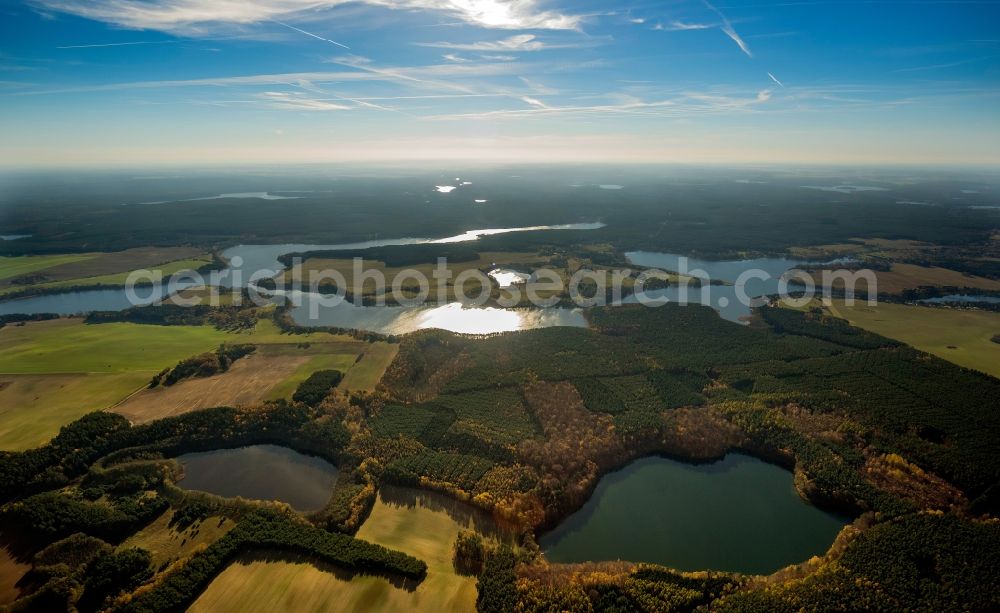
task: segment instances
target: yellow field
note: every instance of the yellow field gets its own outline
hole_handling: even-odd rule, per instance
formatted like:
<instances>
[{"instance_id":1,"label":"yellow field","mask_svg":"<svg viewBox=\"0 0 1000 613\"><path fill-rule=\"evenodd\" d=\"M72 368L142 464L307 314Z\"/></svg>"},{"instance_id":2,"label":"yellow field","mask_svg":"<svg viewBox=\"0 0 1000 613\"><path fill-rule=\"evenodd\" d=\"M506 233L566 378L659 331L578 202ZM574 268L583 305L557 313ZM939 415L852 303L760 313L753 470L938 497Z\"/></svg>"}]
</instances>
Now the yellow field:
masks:
<instances>
[{"instance_id":1,"label":"yellow field","mask_svg":"<svg viewBox=\"0 0 1000 613\"><path fill-rule=\"evenodd\" d=\"M1000 377L1000 344L990 341L993 336L1000 333L1000 313L985 311L904 305L883 302L870 308L862 301L856 301L854 306L848 308L842 300L835 300L829 308L831 314L846 319L853 325L905 343L959 365Z\"/></svg>"},{"instance_id":2,"label":"yellow field","mask_svg":"<svg viewBox=\"0 0 1000 613\"><path fill-rule=\"evenodd\" d=\"M111 410L124 416L134 423L142 423L205 408L221 406L245 406L260 402L283 379L292 376L298 367L310 360L307 356L290 356L268 357L257 353L236 361L228 371L214 376L186 379L172 386L161 386L151 389L142 389L122 402L113 406Z\"/></svg>"},{"instance_id":3,"label":"yellow field","mask_svg":"<svg viewBox=\"0 0 1000 613\"><path fill-rule=\"evenodd\" d=\"M6 533L0 544L0 607L11 604L21 596L21 590L18 584L25 575L31 568L31 556L21 552L16 553L10 543L6 542Z\"/></svg>"},{"instance_id":4,"label":"yellow field","mask_svg":"<svg viewBox=\"0 0 1000 613\"><path fill-rule=\"evenodd\" d=\"M1000 281L969 275L953 270L937 267L927 267L910 264L896 263L892 264L889 271L875 271L878 284L878 292L885 294L898 294L905 290L925 286L971 288L990 290L1000 290ZM812 272L812 276L818 287L823 285L821 272ZM855 289L861 291L867 291L866 284L862 281ZM839 289L843 287L843 282L839 280L832 287Z\"/></svg>"},{"instance_id":5,"label":"yellow field","mask_svg":"<svg viewBox=\"0 0 1000 613\"><path fill-rule=\"evenodd\" d=\"M225 535L236 523L231 520L220 517L209 517L182 530L169 526L173 515L173 510L169 510L147 526L127 539L119 545L118 550L136 547L148 550L152 556L152 568L157 569L163 565L193 553L203 545L208 545Z\"/></svg>"},{"instance_id":6,"label":"yellow field","mask_svg":"<svg viewBox=\"0 0 1000 613\"><path fill-rule=\"evenodd\" d=\"M457 504L438 495L422 493L419 497L398 501L381 494L371 514L357 534L359 538L410 554L428 563L428 577L412 591L394 585L384 578L332 572L330 567L320 568L304 559L262 559L258 557L244 558L231 565L215 580L189 610L195 612L265 612L290 610L318 612L399 612L404 611L475 612L476 578L456 575L452 566L452 546L460 529L471 527L471 519L459 519L460 514L445 510Z\"/></svg>"}]
</instances>

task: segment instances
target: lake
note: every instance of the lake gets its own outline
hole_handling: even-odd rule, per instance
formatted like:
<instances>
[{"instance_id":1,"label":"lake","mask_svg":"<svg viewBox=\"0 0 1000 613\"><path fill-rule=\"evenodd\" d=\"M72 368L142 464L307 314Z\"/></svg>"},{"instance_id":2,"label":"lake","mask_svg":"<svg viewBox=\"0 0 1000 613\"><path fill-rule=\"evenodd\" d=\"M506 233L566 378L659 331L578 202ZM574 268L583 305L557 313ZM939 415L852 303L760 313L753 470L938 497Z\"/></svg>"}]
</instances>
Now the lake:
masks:
<instances>
[{"instance_id":1,"label":"lake","mask_svg":"<svg viewBox=\"0 0 1000 613\"><path fill-rule=\"evenodd\" d=\"M687 571L710 569L763 575L825 553L847 520L812 506L797 496L791 472L743 454L730 454L716 463L695 465L658 457L644 458L602 478L588 503L539 540L549 562L565 563L616 559L655 563Z\"/></svg>"},{"instance_id":2,"label":"lake","mask_svg":"<svg viewBox=\"0 0 1000 613\"><path fill-rule=\"evenodd\" d=\"M167 288L163 286L135 287L135 293L138 300L134 302L130 300L125 290L120 288L79 291L35 296L4 301L0 301L0 315L19 314L55 313L61 315L71 315L97 311L119 311L134 306L145 306L158 302L168 295ZM178 289L195 285L195 283L176 283Z\"/></svg>"},{"instance_id":3,"label":"lake","mask_svg":"<svg viewBox=\"0 0 1000 613\"><path fill-rule=\"evenodd\" d=\"M312 327L329 326L364 330L393 335L405 334L423 329L436 328L458 333L473 334L486 334L558 326L586 327L587 323L582 310L566 308L506 309L487 307L464 307L459 303L451 303L439 306L357 306L347 301L331 306L318 302L314 308L313 303L331 298L309 293L297 293L302 303L291 309L290 314L297 325Z\"/></svg>"},{"instance_id":4,"label":"lake","mask_svg":"<svg viewBox=\"0 0 1000 613\"><path fill-rule=\"evenodd\" d=\"M558 325L587 326L580 311L568 309L549 309L535 313L519 310L461 308L458 304L435 307L355 307L351 305L322 309L322 318L310 321L307 309L293 311L293 317L303 325L344 327L394 334L400 334L430 327L441 327L455 332L488 333ZM321 250L343 250L430 243L440 244L473 241L483 236L544 230L592 230L601 228L605 224L596 222L557 225L478 229L443 238L402 238L373 240L340 244L308 244L240 245L227 249L222 254L230 263L218 282L221 287L246 286L252 281L275 276L285 269L277 257L288 253ZM62 293L0 302L0 314L27 314L50 313L68 315L99 311L119 311L134 306L143 306L157 302L164 297L164 292L151 288L137 290L137 295L150 298L135 303L130 302L123 289L109 289ZM194 283L178 283L180 288Z\"/></svg>"},{"instance_id":5,"label":"lake","mask_svg":"<svg viewBox=\"0 0 1000 613\"><path fill-rule=\"evenodd\" d=\"M320 510L327 504L337 480L338 471L335 466L322 459L302 454L288 448L272 445L255 445L245 447L184 454L176 458L184 468L184 477L177 485L185 489L202 491L224 497L239 497L256 500L278 500L287 503L297 511L308 512Z\"/></svg>"},{"instance_id":6,"label":"lake","mask_svg":"<svg viewBox=\"0 0 1000 613\"><path fill-rule=\"evenodd\" d=\"M682 266L683 255L670 253L639 251L624 254L631 264L696 276L706 276L710 279L724 281L727 285L705 285L701 288L693 286L685 289L676 285L644 292L646 298L653 301L666 301L678 303L703 304L717 310L724 319L737 322L751 314L754 303L748 304L744 297L752 298L778 293L778 283L783 274L790 269L811 264L804 261L785 258L759 258L739 260L710 260L687 257ZM739 276L749 270L759 271L768 278L750 278L738 283ZM638 296L630 296L625 302L638 302Z\"/></svg>"},{"instance_id":7,"label":"lake","mask_svg":"<svg viewBox=\"0 0 1000 613\"><path fill-rule=\"evenodd\" d=\"M229 262L230 275L220 281L223 286L232 286L234 275L239 277L238 283L244 287L249 283L251 275L259 271L268 271L267 277L272 277L285 270L285 266L278 261L279 257L286 254L313 251L353 250L379 247L421 244L444 244L475 241L484 236L545 230L594 230L604 227L604 223L576 223L570 224L505 228L492 228L471 230L458 235L436 239L426 238L406 238L376 239L350 243L332 244L294 244L290 243L271 245L239 245L225 250L222 254Z\"/></svg>"},{"instance_id":8,"label":"lake","mask_svg":"<svg viewBox=\"0 0 1000 613\"><path fill-rule=\"evenodd\" d=\"M1000 304L1000 297L996 296L959 294L952 294L943 296L916 300L920 303L965 303L974 304L978 303L983 304Z\"/></svg>"}]
</instances>

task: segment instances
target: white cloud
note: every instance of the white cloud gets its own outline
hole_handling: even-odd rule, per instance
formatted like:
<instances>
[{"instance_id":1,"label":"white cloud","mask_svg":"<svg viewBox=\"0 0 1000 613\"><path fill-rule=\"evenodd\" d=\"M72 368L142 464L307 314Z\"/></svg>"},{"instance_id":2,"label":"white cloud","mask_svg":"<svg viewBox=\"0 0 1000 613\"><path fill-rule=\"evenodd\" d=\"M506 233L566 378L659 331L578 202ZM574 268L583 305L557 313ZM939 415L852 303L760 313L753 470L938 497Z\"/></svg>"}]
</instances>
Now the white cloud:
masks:
<instances>
[{"instance_id":1,"label":"white cloud","mask_svg":"<svg viewBox=\"0 0 1000 613\"><path fill-rule=\"evenodd\" d=\"M426 43L416 43L420 46L469 51L483 51L488 52L492 51L503 52L537 51L545 48L545 44L534 35L528 34L520 34L496 41L486 41L471 43L436 42Z\"/></svg>"},{"instance_id":2,"label":"white cloud","mask_svg":"<svg viewBox=\"0 0 1000 613\"><path fill-rule=\"evenodd\" d=\"M706 7L718 15L722 22L720 29L737 44L742 51L749 57L753 57L752 53L745 42L734 29L731 22L726 16L707 0L702 0Z\"/></svg>"},{"instance_id":3,"label":"white cloud","mask_svg":"<svg viewBox=\"0 0 1000 613\"><path fill-rule=\"evenodd\" d=\"M657 24L653 29L665 31L685 31L710 29L718 26L718 24L687 23L679 21L672 21L669 25Z\"/></svg>"},{"instance_id":4,"label":"white cloud","mask_svg":"<svg viewBox=\"0 0 1000 613\"><path fill-rule=\"evenodd\" d=\"M443 54L442 58L450 62L463 63L472 61L456 54Z\"/></svg>"},{"instance_id":5,"label":"white cloud","mask_svg":"<svg viewBox=\"0 0 1000 613\"><path fill-rule=\"evenodd\" d=\"M535 93L543 95L555 95L560 94L558 90L537 81L524 76L520 76L519 79Z\"/></svg>"},{"instance_id":6,"label":"white cloud","mask_svg":"<svg viewBox=\"0 0 1000 613\"><path fill-rule=\"evenodd\" d=\"M204 35L218 25L244 25L307 15L314 19L317 12L355 2L395 9L440 11L479 27L501 29L544 29L569 30L578 28L581 17L538 8L536 0L174 0L35 0L36 4L45 9L72 14L129 28L155 30L190 36Z\"/></svg>"},{"instance_id":7,"label":"white cloud","mask_svg":"<svg viewBox=\"0 0 1000 613\"><path fill-rule=\"evenodd\" d=\"M731 26L727 25L723 25L721 29L725 34L731 38L748 57L753 57L752 53L745 42Z\"/></svg>"},{"instance_id":8,"label":"white cloud","mask_svg":"<svg viewBox=\"0 0 1000 613\"><path fill-rule=\"evenodd\" d=\"M429 116L424 119L437 120L471 120L513 118L523 118L559 115L597 115L620 114L654 117L688 117L699 114L745 112L749 111L755 106L768 102L771 98L771 90L760 90L753 97L724 95L712 93L686 92L669 99L647 101L628 96L621 96L622 102L615 104L558 106L550 106L534 98L523 96L519 99L532 107L530 108Z\"/></svg>"},{"instance_id":9,"label":"white cloud","mask_svg":"<svg viewBox=\"0 0 1000 613\"><path fill-rule=\"evenodd\" d=\"M32 90L17 93L20 95L45 95L80 92L114 91L148 89L198 87L245 87L283 85L307 83L320 84L376 81L391 82L416 88L438 90L434 93L483 93L468 91L460 85L440 80L452 77L484 77L514 74L521 70L516 64L487 63L443 64L409 67L374 68L361 59L350 56L328 60L329 62L354 69L324 72L274 73L251 75L228 76L194 79L138 81L123 82L107 84Z\"/></svg>"},{"instance_id":10,"label":"white cloud","mask_svg":"<svg viewBox=\"0 0 1000 613\"><path fill-rule=\"evenodd\" d=\"M282 92L263 92L256 97L264 102L268 107L280 109L307 111L334 111L349 110L351 107L322 100L314 99L299 95Z\"/></svg>"}]
</instances>

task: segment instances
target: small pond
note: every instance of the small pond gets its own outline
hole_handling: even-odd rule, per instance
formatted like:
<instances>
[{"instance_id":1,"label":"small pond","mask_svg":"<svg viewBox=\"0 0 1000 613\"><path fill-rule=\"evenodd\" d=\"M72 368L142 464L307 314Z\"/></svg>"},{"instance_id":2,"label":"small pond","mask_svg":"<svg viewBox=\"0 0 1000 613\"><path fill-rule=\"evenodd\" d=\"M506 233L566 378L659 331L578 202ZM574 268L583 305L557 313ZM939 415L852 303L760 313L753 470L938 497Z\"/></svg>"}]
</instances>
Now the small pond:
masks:
<instances>
[{"instance_id":1,"label":"small pond","mask_svg":"<svg viewBox=\"0 0 1000 613\"><path fill-rule=\"evenodd\" d=\"M308 512L322 509L329 500L338 476L337 468L323 459L305 455L284 447L272 445L254 445L245 447L184 454L177 458L184 468L184 476L178 485L185 489L202 491L224 497L238 497L257 500L276 500L288 503L297 511Z\"/></svg>"},{"instance_id":2,"label":"small pond","mask_svg":"<svg viewBox=\"0 0 1000 613\"><path fill-rule=\"evenodd\" d=\"M806 503L794 490L791 472L743 454L730 454L716 463L695 465L658 457L644 458L602 478L591 498L584 506L539 540L548 560L561 563L619 559L660 564L686 571L709 569L756 574L766 574L826 552L847 520Z\"/></svg>"}]
</instances>

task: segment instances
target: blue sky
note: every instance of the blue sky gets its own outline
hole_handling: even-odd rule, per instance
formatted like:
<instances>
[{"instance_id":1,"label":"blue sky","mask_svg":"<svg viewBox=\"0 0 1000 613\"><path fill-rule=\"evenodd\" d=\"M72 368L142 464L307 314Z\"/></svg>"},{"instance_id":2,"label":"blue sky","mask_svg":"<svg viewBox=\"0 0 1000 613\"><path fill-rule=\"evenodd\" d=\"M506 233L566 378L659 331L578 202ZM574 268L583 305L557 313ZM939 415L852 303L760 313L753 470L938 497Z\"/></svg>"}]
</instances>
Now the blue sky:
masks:
<instances>
[{"instance_id":1,"label":"blue sky","mask_svg":"<svg viewBox=\"0 0 1000 613\"><path fill-rule=\"evenodd\" d=\"M0 3L0 163L9 166L420 160L880 163L999 164L1000 157L1000 1L695 0L622 2L519 0L71 0Z\"/></svg>"}]
</instances>

